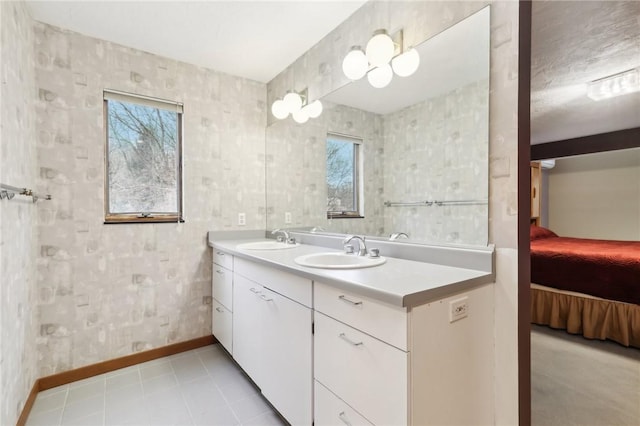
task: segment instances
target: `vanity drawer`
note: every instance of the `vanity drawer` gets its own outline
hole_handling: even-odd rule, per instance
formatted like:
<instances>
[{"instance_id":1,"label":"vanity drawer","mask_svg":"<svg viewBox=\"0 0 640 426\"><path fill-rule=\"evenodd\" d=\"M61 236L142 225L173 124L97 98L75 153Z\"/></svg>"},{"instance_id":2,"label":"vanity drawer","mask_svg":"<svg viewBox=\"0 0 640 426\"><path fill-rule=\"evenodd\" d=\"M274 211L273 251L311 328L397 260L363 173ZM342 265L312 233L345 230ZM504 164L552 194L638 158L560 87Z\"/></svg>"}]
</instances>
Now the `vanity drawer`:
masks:
<instances>
[{"instance_id":1,"label":"vanity drawer","mask_svg":"<svg viewBox=\"0 0 640 426\"><path fill-rule=\"evenodd\" d=\"M212 333L216 338L229 353L232 354L232 313L220 303L213 299L212 304Z\"/></svg>"},{"instance_id":2,"label":"vanity drawer","mask_svg":"<svg viewBox=\"0 0 640 426\"><path fill-rule=\"evenodd\" d=\"M314 386L315 391L314 426L334 426L342 423L353 426L372 426L372 423L369 422L351 407L336 396L320 383L316 381Z\"/></svg>"},{"instance_id":3,"label":"vanity drawer","mask_svg":"<svg viewBox=\"0 0 640 426\"><path fill-rule=\"evenodd\" d=\"M407 342L408 330L408 316L406 308L393 306L330 286L316 281L314 285L314 305L316 310L367 333L405 351L408 350Z\"/></svg>"},{"instance_id":4,"label":"vanity drawer","mask_svg":"<svg viewBox=\"0 0 640 426\"><path fill-rule=\"evenodd\" d=\"M312 308L312 281L274 268L266 266L240 258L236 258L234 265L234 272L241 275L305 306Z\"/></svg>"},{"instance_id":5,"label":"vanity drawer","mask_svg":"<svg viewBox=\"0 0 640 426\"><path fill-rule=\"evenodd\" d=\"M221 266L233 271L233 255L226 253L215 248L213 248L213 263L217 265Z\"/></svg>"},{"instance_id":6,"label":"vanity drawer","mask_svg":"<svg viewBox=\"0 0 640 426\"><path fill-rule=\"evenodd\" d=\"M227 308L227 309L232 310L232 296L233 290L232 286L233 278L233 272L221 266L215 264L213 265L212 280L212 297Z\"/></svg>"},{"instance_id":7,"label":"vanity drawer","mask_svg":"<svg viewBox=\"0 0 640 426\"><path fill-rule=\"evenodd\" d=\"M344 324L316 312L315 317L314 361L315 379L373 423L380 425L400 425L407 424L408 416L408 368L409 354Z\"/></svg>"}]
</instances>

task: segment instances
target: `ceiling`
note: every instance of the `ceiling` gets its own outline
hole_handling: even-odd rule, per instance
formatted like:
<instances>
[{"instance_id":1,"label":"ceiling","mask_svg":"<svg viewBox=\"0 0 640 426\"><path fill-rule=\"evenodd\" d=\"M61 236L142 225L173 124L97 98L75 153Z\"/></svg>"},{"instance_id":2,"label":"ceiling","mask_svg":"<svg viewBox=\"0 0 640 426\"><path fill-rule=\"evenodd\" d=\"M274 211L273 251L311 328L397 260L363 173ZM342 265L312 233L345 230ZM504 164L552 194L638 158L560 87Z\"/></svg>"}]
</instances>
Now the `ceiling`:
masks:
<instances>
[{"instance_id":1,"label":"ceiling","mask_svg":"<svg viewBox=\"0 0 640 426\"><path fill-rule=\"evenodd\" d=\"M640 92L595 102L586 96L587 84L591 81L640 66L640 1L533 1L532 42L531 121L532 143L548 142L636 127L640 127Z\"/></svg>"},{"instance_id":2,"label":"ceiling","mask_svg":"<svg viewBox=\"0 0 640 426\"><path fill-rule=\"evenodd\" d=\"M365 0L267 1L37 1L27 0L35 19L84 34L197 65L267 83L364 4ZM586 97L586 83L633 67L640 67L640 1L537 1L533 2L532 65L532 143L546 142L640 126L640 92L612 99L595 102Z\"/></svg>"},{"instance_id":3,"label":"ceiling","mask_svg":"<svg viewBox=\"0 0 640 426\"><path fill-rule=\"evenodd\" d=\"M200 66L266 83L292 63L364 4L365 0L265 1L147 1L37 1L27 0L34 19L76 32Z\"/></svg>"}]
</instances>

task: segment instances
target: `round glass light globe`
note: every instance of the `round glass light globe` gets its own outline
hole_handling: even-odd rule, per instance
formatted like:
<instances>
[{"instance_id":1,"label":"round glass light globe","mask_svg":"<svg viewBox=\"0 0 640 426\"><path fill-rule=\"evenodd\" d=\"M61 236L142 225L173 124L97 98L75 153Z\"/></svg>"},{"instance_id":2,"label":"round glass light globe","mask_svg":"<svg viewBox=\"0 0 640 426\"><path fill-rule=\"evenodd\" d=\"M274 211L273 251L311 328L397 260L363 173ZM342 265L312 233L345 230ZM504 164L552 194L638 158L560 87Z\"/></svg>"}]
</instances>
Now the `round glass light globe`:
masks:
<instances>
[{"instance_id":1,"label":"round glass light globe","mask_svg":"<svg viewBox=\"0 0 640 426\"><path fill-rule=\"evenodd\" d=\"M292 117L294 121L300 124L304 124L305 123L309 120L309 116L307 111L303 108L304 109L300 109L292 114Z\"/></svg>"},{"instance_id":2,"label":"round glass light globe","mask_svg":"<svg viewBox=\"0 0 640 426\"><path fill-rule=\"evenodd\" d=\"M391 81L393 77L393 72L391 67L388 63L384 65L373 69L367 74L367 78L372 87L379 88L383 88L387 86Z\"/></svg>"},{"instance_id":3,"label":"round glass light globe","mask_svg":"<svg viewBox=\"0 0 640 426\"><path fill-rule=\"evenodd\" d=\"M315 100L315 101L309 104L302 109L305 109L307 113L310 118L316 118L320 116L323 110L323 108L322 104L319 100Z\"/></svg>"},{"instance_id":4,"label":"round glass light globe","mask_svg":"<svg viewBox=\"0 0 640 426\"><path fill-rule=\"evenodd\" d=\"M393 41L389 35L383 30L379 30L368 42L366 48L366 57L371 65L375 67L381 66L390 62L393 56L395 49Z\"/></svg>"},{"instance_id":5,"label":"round glass light globe","mask_svg":"<svg viewBox=\"0 0 640 426\"><path fill-rule=\"evenodd\" d=\"M412 75L418 69L420 62L420 57L417 51L413 48L392 59L392 66L393 70L398 76L402 77L406 77Z\"/></svg>"},{"instance_id":6,"label":"round glass light globe","mask_svg":"<svg viewBox=\"0 0 640 426\"><path fill-rule=\"evenodd\" d=\"M358 47L354 47L345 57L342 64L342 69L345 75L348 78L352 80L358 80L362 78L366 73L368 69L368 61L366 56L364 52Z\"/></svg>"},{"instance_id":7,"label":"round glass light globe","mask_svg":"<svg viewBox=\"0 0 640 426\"><path fill-rule=\"evenodd\" d=\"M283 101L289 113L293 114L297 111L299 111L302 106L302 99L298 93L294 92L289 92L284 96Z\"/></svg>"},{"instance_id":8,"label":"round glass light globe","mask_svg":"<svg viewBox=\"0 0 640 426\"><path fill-rule=\"evenodd\" d=\"M274 117L278 119L285 119L289 114L288 108L287 107L283 100L279 99L275 101L274 101L271 108L271 111Z\"/></svg>"}]
</instances>

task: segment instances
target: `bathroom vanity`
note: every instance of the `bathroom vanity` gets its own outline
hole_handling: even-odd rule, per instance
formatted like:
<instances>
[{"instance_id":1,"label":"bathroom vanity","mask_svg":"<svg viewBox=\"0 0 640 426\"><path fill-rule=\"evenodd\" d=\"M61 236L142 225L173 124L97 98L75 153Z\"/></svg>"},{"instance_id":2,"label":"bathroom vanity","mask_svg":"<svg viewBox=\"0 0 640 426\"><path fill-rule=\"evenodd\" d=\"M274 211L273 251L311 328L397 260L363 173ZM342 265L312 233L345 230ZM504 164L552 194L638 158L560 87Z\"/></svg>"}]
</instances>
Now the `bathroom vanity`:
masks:
<instances>
[{"instance_id":1,"label":"bathroom vanity","mask_svg":"<svg viewBox=\"0 0 640 426\"><path fill-rule=\"evenodd\" d=\"M492 424L494 419L493 382L494 365L492 248L469 254L469 249L460 249L459 255L484 258L487 267L483 270L387 257L384 264L369 268L340 270L302 267L294 261L298 257L315 253L336 252L340 250L306 244L280 250L251 250L239 248L248 241L266 241L262 239L224 240L210 233L209 244L213 249L213 334L260 389L263 394L291 425L374 424L378 425L431 424ZM447 256L456 256L456 250L443 247Z\"/></svg>"}]
</instances>

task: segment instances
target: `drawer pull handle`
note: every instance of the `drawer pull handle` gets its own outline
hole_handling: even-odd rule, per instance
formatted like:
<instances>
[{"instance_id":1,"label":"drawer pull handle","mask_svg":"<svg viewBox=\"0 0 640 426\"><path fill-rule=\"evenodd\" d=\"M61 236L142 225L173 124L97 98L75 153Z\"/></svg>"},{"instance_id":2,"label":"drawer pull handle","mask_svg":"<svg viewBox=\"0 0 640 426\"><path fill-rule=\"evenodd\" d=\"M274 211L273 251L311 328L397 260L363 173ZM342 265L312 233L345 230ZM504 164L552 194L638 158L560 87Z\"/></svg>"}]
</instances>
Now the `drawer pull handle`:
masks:
<instances>
[{"instance_id":1,"label":"drawer pull handle","mask_svg":"<svg viewBox=\"0 0 640 426\"><path fill-rule=\"evenodd\" d=\"M338 335L340 336L339 337L349 343L354 346L358 346L363 345L363 342L355 342L347 337L345 334L346 333L342 333Z\"/></svg>"},{"instance_id":2,"label":"drawer pull handle","mask_svg":"<svg viewBox=\"0 0 640 426\"><path fill-rule=\"evenodd\" d=\"M219 269L215 271L217 272L217 273L221 275L224 275L224 271L223 271Z\"/></svg>"},{"instance_id":3,"label":"drawer pull handle","mask_svg":"<svg viewBox=\"0 0 640 426\"><path fill-rule=\"evenodd\" d=\"M224 312L220 307L216 307L215 310L220 313L224 313Z\"/></svg>"},{"instance_id":4,"label":"drawer pull handle","mask_svg":"<svg viewBox=\"0 0 640 426\"><path fill-rule=\"evenodd\" d=\"M362 305L362 301L358 301L356 302L349 299L345 296L340 294L339 299L344 301L355 306L360 305Z\"/></svg>"},{"instance_id":5,"label":"drawer pull handle","mask_svg":"<svg viewBox=\"0 0 640 426\"><path fill-rule=\"evenodd\" d=\"M225 256L225 253L218 251L215 253L220 256Z\"/></svg>"},{"instance_id":6,"label":"drawer pull handle","mask_svg":"<svg viewBox=\"0 0 640 426\"><path fill-rule=\"evenodd\" d=\"M261 294L260 297L262 299L265 301L270 302L268 301L273 301L273 299L271 298L269 298L263 294Z\"/></svg>"},{"instance_id":7,"label":"drawer pull handle","mask_svg":"<svg viewBox=\"0 0 640 426\"><path fill-rule=\"evenodd\" d=\"M342 412L340 412L338 416L341 421L348 426L352 426L351 422L348 420L346 415L344 411Z\"/></svg>"},{"instance_id":8,"label":"drawer pull handle","mask_svg":"<svg viewBox=\"0 0 640 426\"><path fill-rule=\"evenodd\" d=\"M262 291L255 289L257 288L250 288L249 290L252 292L256 294L260 294L261 292Z\"/></svg>"}]
</instances>

